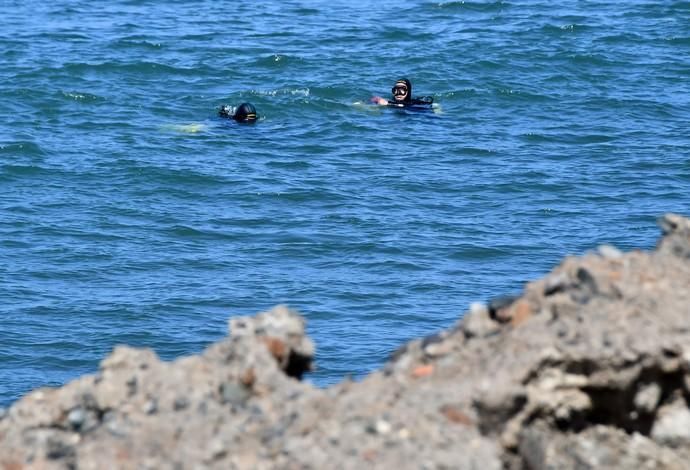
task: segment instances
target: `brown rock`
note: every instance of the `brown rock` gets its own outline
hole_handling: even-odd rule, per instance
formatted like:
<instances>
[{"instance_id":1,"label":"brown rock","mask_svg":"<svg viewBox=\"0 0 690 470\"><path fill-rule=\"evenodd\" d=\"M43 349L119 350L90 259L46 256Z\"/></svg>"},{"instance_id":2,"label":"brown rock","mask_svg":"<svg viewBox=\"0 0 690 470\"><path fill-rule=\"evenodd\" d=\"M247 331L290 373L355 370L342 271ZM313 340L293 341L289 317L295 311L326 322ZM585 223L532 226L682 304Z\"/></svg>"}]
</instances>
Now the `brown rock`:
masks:
<instances>
[{"instance_id":1,"label":"brown rock","mask_svg":"<svg viewBox=\"0 0 690 470\"><path fill-rule=\"evenodd\" d=\"M443 405L440 410L440 411L448 420L452 422L469 426L474 424L471 418L457 408L457 407L450 405Z\"/></svg>"},{"instance_id":2,"label":"brown rock","mask_svg":"<svg viewBox=\"0 0 690 470\"><path fill-rule=\"evenodd\" d=\"M431 364L427 364L425 365L420 365L414 368L411 373L412 377L416 378L420 378L430 376L434 371L434 366Z\"/></svg>"},{"instance_id":3,"label":"brown rock","mask_svg":"<svg viewBox=\"0 0 690 470\"><path fill-rule=\"evenodd\" d=\"M520 325L532 316L533 312L529 302L521 298L516 304L511 307L510 318L511 325L515 327Z\"/></svg>"}]
</instances>

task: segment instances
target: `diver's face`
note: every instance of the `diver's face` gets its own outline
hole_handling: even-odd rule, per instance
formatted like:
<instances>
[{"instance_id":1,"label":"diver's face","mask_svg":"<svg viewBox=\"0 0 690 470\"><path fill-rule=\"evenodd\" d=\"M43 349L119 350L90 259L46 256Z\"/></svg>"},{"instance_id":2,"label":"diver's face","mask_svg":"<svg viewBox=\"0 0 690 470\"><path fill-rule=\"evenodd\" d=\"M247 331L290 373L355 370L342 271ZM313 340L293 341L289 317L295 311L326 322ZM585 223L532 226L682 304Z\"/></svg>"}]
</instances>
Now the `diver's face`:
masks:
<instances>
[{"instance_id":1,"label":"diver's face","mask_svg":"<svg viewBox=\"0 0 690 470\"><path fill-rule=\"evenodd\" d=\"M404 101L408 96L409 91L407 87L403 84L396 84L392 89L392 94L395 101Z\"/></svg>"}]
</instances>

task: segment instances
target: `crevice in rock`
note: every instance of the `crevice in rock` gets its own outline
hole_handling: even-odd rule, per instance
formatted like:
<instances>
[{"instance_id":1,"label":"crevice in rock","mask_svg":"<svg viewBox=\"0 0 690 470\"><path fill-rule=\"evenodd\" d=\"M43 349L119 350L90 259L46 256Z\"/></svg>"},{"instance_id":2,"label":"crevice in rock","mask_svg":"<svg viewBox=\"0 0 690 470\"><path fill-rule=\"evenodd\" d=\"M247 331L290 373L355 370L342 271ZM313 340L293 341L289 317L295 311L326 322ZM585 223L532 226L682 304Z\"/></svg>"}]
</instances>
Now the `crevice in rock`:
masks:
<instances>
[{"instance_id":1,"label":"crevice in rock","mask_svg":"<svg viewBox=\"0 0 690 470\"><path fill-rule=\"evenodd\" d=\"M634 390L630 389L626 390L599 388L585 388L584 390L590 397L592 401L592 408L587 417L586 425L574 430L571 426L562 429L579 432L590 426L598 424L612 426L623 429L628 433L638 432L644 435L649 435L654 419L653 413L636 411L634 405Z\"/></svg>"},{"instance_id":2,"label":"crevice in rock","mask_svg":"<svg viewBox=\"0 0 690 470\"><path fill-rule=\"evenodd\" d=\"M635 364L623 365L617 368L603 367L594 360L562 361L547 359L531 371L522 384L527 390L526 396L516 392L497 400L489 398L476 401L474 405L477 412L479 431L486 436L501 436L505 452L511 455L509 465L515 465L514 456L518 454L515 438L520 439L515 433L519 429L526 429L540 424L560 433L580 433L598 425L616 428L628 434L638 433L650 437L660 408L681 396L685 399L686 404L690 404L689 393L685 386L685 370L681 367L670 370L665 362L655 362L643 368ZM560 371L551 377L549 369ZM585 394L590 403L582 400ZM579 380L586 383L578 385Z\"/></svg>"},{"instance_id":3,"label":"crevice in rock","mask_svg":"<svg viewBox=\"0 0 690 470\"><path fill-rule=\"evenodd\" d=\"M285 373L290 377L301 380L304 374L312 369L312 356L303 355L291 349L287 363L284 369Z\"/></svg>"},{"instance_id":4,"label":"crevice in rock","mask_svg":"<svg viewBox=\"0 0 690 470\"><path fill-rule=\"evenodd\" d=\"M637 380L627 389L585 387L583 390L589 395L592 401L592 408L588 418L590 425L602 424L617 427L629 434L636 432L646 436L650 436L658 408L677 392L683 390L683 373L679 371L672 373L664 373L657 368L650 368L642 371ZM660 389L659 397L647 408L641 407L640 403L636 403L636 396L641 389L652 384Z\"/></svg>"}]
</instances>

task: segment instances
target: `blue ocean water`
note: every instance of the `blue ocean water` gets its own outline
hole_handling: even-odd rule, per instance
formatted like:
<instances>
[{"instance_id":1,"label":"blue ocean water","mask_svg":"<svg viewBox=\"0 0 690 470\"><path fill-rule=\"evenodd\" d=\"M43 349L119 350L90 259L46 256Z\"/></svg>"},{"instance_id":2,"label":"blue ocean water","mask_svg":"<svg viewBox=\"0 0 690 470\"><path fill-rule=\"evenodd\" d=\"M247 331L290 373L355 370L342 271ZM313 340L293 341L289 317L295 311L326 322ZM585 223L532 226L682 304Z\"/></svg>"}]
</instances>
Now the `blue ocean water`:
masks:
<instances>
[{"instance_id":1,"label":"blue ocean water","mask_svg":"<svg viewBox=\"0 0 690 470\"><path fill-rule=\"evenodd\" d=\"M122 0L108 2L4 0L0 24L0 406L6 406L35 387L60 384L97 369L99 361L118 343L152 348L165 360L197 352L225 335L229 316L250 315L284 302L304 314L318 349L316 370L308 379L321 386L372 371L403 342L453 325L472 302L520 291L526 282L545 275L566 255L583 253L605 242L623 249L652 249L660 233L654 220L666 211L690 215L690 1L412 1L394 4L364 0L332 1L199 2ZM372 95L387 96L394 81L403 75L412 80L415 94L432 95L440 107L433 113L406 114L366 105ZM263 118L255 126L242 126L216 118L218 105L252 101Z\"/></svg>"}]
</instances>

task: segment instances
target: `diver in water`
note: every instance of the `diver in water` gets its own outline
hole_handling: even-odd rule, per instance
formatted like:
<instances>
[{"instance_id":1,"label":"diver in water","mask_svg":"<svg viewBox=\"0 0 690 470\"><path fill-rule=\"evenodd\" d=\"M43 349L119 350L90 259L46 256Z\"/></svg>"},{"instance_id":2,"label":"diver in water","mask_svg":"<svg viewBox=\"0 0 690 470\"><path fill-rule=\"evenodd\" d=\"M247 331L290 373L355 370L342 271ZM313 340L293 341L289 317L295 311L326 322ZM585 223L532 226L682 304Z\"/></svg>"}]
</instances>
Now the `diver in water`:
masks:
<instances>
[{"instance_id":1,"label":"diver in water","mask_svg":"<svg viewBox=\"0 0 690 470\"><path fill-rule=\"evenodd\" d=\"M400 108L417 107L430 108L433 103L433 98L429 96L425 96L420 98L412 98L412 83L406 78L402 78L397 80L392 88L392 99L390 100L377 96L371 97L371 102L380 105Z\"/></svg>"},{"instance_id":2,"label":"diver in water","mask_svg":"<svg viewBox=\"0 0 690 470\"><path fill-rule=\"evenodd\" d=\"M217 113L220 117L232 119L239 123L253 123L257 121L257 113L255 107L250 103L246 102L241 104L236 108L226 105L222 105Z\"/></svg>"}]
</instances>

